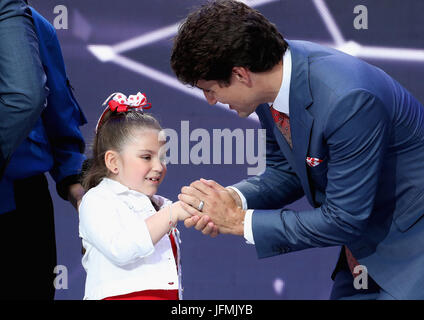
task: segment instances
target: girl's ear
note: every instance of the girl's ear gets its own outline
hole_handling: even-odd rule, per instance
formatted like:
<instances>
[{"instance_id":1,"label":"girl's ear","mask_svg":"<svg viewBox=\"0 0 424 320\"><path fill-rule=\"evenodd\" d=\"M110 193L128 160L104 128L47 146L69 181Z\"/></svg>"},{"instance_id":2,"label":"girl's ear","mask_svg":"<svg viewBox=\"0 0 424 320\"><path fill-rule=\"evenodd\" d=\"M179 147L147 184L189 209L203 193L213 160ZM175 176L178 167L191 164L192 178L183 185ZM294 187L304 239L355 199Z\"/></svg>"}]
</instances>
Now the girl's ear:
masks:
<instances>
[{"instance_id":1,"label":"girl's ear","mask_svg":"<svg viewBox=\"0 0 424 320\"><path fill-rule=\"evenodd\" d=\"M114 174L118 174L119 172L119 155L116 151L110 150L109 150L105 153L104 160L105 160L105 164L109 171Z\"/></svg>"}]
</instances>

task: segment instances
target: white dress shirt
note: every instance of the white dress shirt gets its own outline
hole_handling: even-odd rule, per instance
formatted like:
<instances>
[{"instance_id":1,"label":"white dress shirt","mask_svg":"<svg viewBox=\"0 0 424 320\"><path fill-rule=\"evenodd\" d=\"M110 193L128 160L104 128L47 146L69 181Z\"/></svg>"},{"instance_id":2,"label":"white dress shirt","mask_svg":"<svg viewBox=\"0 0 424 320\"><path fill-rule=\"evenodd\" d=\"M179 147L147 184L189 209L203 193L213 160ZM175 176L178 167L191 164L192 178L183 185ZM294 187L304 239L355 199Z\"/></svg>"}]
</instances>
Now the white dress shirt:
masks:
<instances>
[{"instance_id":1,"label":"white dress shirt","mask_svg":"<svg viewBox=\"0 0 424 320\"><path fill-rule=\"evenodd\" d=\"M97 186L91 189L85 194L79 207L79 234L86 251L82 259L82 264L87 273L84 299L100 299L144 290L173 289L178 289L181 297L181 265L177 269L169 236L166 235L154 245L153 244L145 220L156 212L150 198L139 192L132 190L112 179L104 178ZM170 205L171 201L156 195L151 198L160 208ZM179 238L176 233L176 244L179 249Z\"/></svg>"},{"instance_id":2,"label":"white dress shirt","mask_svg":"<svg viewBox=\"0 0 424 320\"><path fill-rule=\"evenodd\" d=\"M288 47L283 57L283 66L282 81L280 89L278 94L274 102L269 102L268 104L278 111L289 115L289 104L290 86L291 80L292 64L291 53ZM254 210L248 208L246 199L243 195L238 189L233 187L228 187L237 192L241 199L242 203L242 209L247 210L244 221L244 236L247 242L254 245L254 237L252 227L252 217Z\"/></svg>"}]
</instances>

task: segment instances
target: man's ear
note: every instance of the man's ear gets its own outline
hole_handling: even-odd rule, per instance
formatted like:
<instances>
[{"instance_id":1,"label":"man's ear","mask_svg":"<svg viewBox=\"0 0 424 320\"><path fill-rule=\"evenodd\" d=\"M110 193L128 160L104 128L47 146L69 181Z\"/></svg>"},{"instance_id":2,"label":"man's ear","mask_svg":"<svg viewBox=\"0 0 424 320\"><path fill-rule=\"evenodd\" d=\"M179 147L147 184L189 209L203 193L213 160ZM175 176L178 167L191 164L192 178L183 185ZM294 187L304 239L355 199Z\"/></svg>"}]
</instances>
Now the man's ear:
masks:
<instances>
[{"instance_id":1,"label":"man's ear","mask_svg":"<svg viewBox=\"0 0 424 320\"><path fill-rule=\"evenodd\" d=\"M252 84L252 79L250 70L244 67L233 67L232 71L232 75L233 79L234 79L241 82L242 83L249 86L249 88Z\"/></svg>"},{"instance_id":2,"label":"man's ear","mask_svg":"<svg viewBox=\"0 0 424 320\"><path fill-rule=\"evenodd\" d=\"M111 150L107 150L109 151L106 151L105 156L104 155L105 164L109 171L114 174L118 174L119 172L119 154L115 151Z\"/></svg>"}]
</instances>

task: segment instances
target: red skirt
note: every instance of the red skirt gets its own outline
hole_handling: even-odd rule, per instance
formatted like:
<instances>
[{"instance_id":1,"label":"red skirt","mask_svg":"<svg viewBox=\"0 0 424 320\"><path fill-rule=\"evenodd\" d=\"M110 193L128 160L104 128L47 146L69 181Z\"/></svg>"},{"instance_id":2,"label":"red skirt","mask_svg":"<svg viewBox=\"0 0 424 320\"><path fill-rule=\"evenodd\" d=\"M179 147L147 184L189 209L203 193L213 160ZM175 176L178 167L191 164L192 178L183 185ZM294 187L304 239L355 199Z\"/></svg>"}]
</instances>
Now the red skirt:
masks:
<instances>
[{"instance_id":1,"label":"red skirt","mask_svg":"<svg viewBox=\"0 0 424 320\"><path fill-rule=\"evenodd\" d=\"M102 300L178 300L178 290L145 290L143 291L135 292L127 294L110 297L105 298Z\"/></svg>"},{"instance_id":2,"label":"red skirt","mask_svg":"<svg viewBox=\"0 0 424 320\"><path fill-rule=\"evenodd\" d=\"M174 290L145 290L131 293L127 294L109 297L102 299L105 300L179 300L178 290L172 289ZM175 261L177 261L177 248L174 237L170 233L170 238ZM178 269L178 264L177 267Z\"/></svg>"}]
</instances>

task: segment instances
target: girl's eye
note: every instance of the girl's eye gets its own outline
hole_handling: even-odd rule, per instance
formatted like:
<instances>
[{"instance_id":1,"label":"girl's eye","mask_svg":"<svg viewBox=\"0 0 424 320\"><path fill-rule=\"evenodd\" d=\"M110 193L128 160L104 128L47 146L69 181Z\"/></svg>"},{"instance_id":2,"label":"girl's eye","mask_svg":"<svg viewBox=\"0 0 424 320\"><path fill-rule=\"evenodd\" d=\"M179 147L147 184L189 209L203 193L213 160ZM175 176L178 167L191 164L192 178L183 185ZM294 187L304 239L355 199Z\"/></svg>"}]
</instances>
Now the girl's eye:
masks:
<instances>
[{"instance_id":1,"label":"girl's eye","mask_svg":"<svg viewBox=\"0 0 424 320\"><path fill-rule=\"evenodd\" d=\"M146 160L150 160L151 158L151 156L141 156L142 159Z\"/></svg>"}]
</instances>

